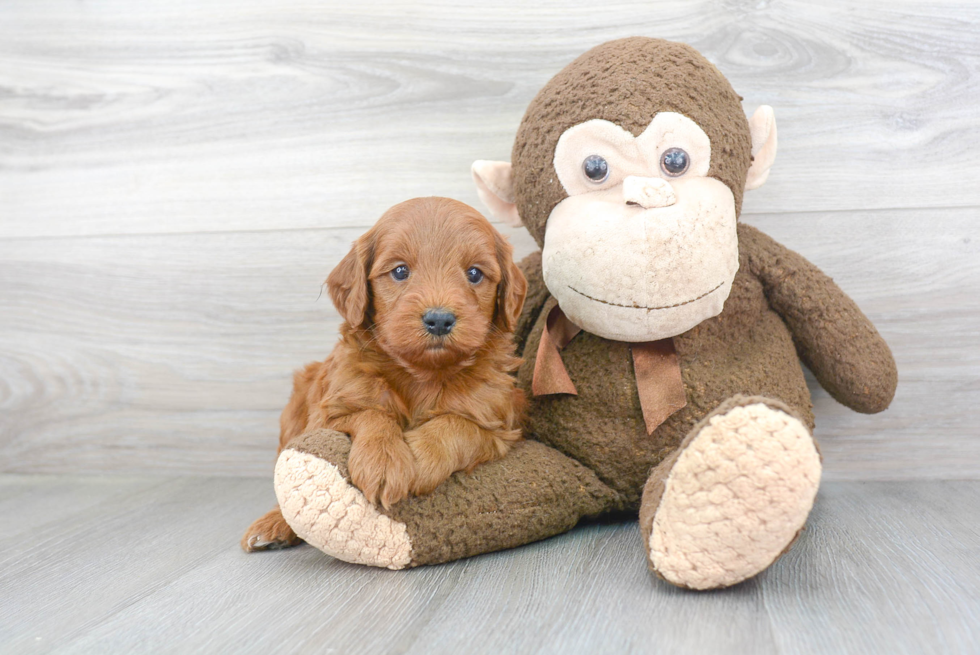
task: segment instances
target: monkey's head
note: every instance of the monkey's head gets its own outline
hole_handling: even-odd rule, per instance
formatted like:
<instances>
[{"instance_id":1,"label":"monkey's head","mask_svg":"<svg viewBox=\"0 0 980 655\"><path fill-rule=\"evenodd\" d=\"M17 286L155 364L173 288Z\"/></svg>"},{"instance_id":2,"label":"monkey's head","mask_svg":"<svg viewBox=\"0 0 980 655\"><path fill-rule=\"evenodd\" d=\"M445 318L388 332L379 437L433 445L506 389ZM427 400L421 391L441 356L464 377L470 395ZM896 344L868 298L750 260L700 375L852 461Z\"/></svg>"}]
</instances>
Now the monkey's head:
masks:
<instances>
[{"instance_id":1,"label":"monkey's head","mask_svg":"<svg viewBox=\"0 0 980 655\"><path fill-rule=\"evenodd\" d=\"M541 247L544 282L570 320L587 331L616 341L643 342L678 335L722 311L738 268L737 222L744 190L762 186L776 153L776 130L771 108L763 106L747 121L739 98L723 75L690 45L638 37L604 43L579 57L547 83L528 107L517 133L511 163L478 161L472 167L479 194L496 217L511 224L524 224Z\"/></svg>"}]
</instances>

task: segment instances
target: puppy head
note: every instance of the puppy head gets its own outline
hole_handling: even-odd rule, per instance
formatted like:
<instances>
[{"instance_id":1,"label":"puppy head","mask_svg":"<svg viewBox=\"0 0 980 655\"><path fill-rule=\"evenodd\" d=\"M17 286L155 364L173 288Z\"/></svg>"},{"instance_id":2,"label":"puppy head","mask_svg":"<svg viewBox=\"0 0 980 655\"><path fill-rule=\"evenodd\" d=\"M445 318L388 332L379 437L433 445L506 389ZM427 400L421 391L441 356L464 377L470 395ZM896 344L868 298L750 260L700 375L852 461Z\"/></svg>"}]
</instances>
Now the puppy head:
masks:
<instances>
[{"instance_id":1,"label":"puppy head","mask_svg":"<svg viewBox=\"0 0 980 655\"><path fill-rule=\"evenodd\" d=\"M388 210L373 228L363 235L326 280L333 303L350 326L372 330L381 348L396 361L417 369L434 369L464 362L482 347L493 329L512 333L523 306L527 288L526 280L512 260L512 248L478 211L460 202L444 198L418 198L401 203Z\"/></svg>"}]
</instances>

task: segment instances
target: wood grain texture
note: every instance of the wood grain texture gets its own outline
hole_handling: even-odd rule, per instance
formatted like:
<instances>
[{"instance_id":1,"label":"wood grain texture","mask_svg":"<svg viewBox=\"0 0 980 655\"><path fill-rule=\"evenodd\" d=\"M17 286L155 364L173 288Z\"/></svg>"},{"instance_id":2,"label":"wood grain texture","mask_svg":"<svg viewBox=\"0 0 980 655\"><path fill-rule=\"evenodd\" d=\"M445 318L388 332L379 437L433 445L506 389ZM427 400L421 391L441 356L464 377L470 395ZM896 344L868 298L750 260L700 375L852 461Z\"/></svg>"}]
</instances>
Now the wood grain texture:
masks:
<instances>
[{"instance_id":1,"label":"wood grain texture","mask_svg":"<svg viewBox=\"0 0 980 655\"><path fill-rule=\"evenodd\" d=\"M980 602L975 591L980 582L980 482L825 483L805 533L791 552L758 578L721 592L689 592L671 587L648 573L636 522L592 524L538 544L444 565L396 572L344 564L308 547L248 555L237 549L236 533L272 501L271 488L252 479L155 479L152 486L135 492L122 480L116 496L30 529L33 539L3 539L2 544L15 563L0 572L6 602L0 605L0 651L24 653L187 652L392 653L699 653L804 654L841 653L971 653L980 639ZM69 505L103 483L85 479L38 476L31 495L50 505Z\"/></svg>"},{"instance_id":2,"label":"wood grain texture","mask_svg":"<svg viewBox=\"0 0 980 655\"><path fill-rule=\"evenodd\" d=\"M980 4L960 2L723 2L593 3L501 3L473 8L443 1L421 4L398 0L357 5L264 0L44 2L14 0L0 4L0 471L270 475L280 409L288 397L291 370L326 355L334 341L338 318L318 285L357 235L390 205L410 196L442 193L478 205L467 171L473 158L508 159L515 129L528 102L547 79L585 49L609 39L640 33L689 42L717 63L744 97L747 112L763 102L776 107L781 152L766 187L747 195L744 218L816 262L854 296L893 347L901 370L898 397L887 414L865 418L845 410L811 382L828 479L978 478L980 445L972 414L980 389L980 251L980 158L980 75ZM525 230L508 230L520 254L534 248Z\"/></svg>"},{"instance_id":3,"label":"wood grain texture","mask_svg":"<svg viewBox=\"0 0 980 655\"><path fill-rule=\"evenodd\" d=\"M236 547L236 536L256 507L269 505L270 489L253 481L181 478L163 480L142 489L132 490L121 482L112 497L90 507L79 507L69 494L60 495L45 486L34 494L53 504L65 503L76 508L73 513L32 528L29 532L0 538L0 547L12 562L0 569L0 583L6 598L19 598L19 602L5 603L0 613L0 639L6 652L49 652L62 641L85 632L142 597L152 594L220 552ZM84 479L75 482L76 489L83 490L92 483Z\"/></svg>"},{"instance_id":4,"label":"wood grain texture","mask_svg":"<svg viewBox=\"0 0 980 655\"><path fill-rule=\"evenodd\" d=\"M324 357L335 342L339 317L318 285L360 232L359 227L321 230L0 240L0 316L0 341L16 346L0 353L0 410L0 470L27 472L113 471L120 472L270 475L278 431L278 415L289 395L291 372L303 363ZM828 479L969 478L980 476L980 444L972 416L980 373L980 295L980 213L976 210L933 210L926 222L918 210L757 215L750 221L817 263L857 300L892 346L902 376L896 401L884 415L860 416L839 405L810 380ZM524 231L511 231L521 253L535 247Z\"/></svg>"},{"instance_id":5,"label":"wood grain texture","mask_svg":"<svg viewBox=\"0 0 980 655\"><path fill-rule=\"evenodd\" d=\"M790 653L823 652L972 653L980 642L980 599L976 580L980 570L980 532L973 518L980 507L980 490L974 482L950 482L933 484L873 483L824 484L808 525L807 538L778 565L767 571L761 588L779 651Z\"/></svg>"},{"instance_id":6,"label":"wood grain texture","mask_svg":"<svg viewBox=\"0 0 980 655\"><path fill-rule=\"evenodd\" d=\"M475 7L443 0L422 5L404 0L360 4L215 0L203 4L171 1L74 3L19 0L0 7L0 192L6 220L0 221L0 236L72 235L367 226L393 203L417 195L445 195L476 203L467 168L474 159L509 159L514 133L528 102L547 79L586 49L613 38L643 34L691 43L721 68L744 97L747 112L764 103L775 107L780 135L779 160L766 187L749 197L748 212L980 205L979 168L974 152L980 136L975 108L980 104L980 4L958 1L788 1L604 2L600 12L592 0L488 3Z\"/></svg>"}]
</instances>

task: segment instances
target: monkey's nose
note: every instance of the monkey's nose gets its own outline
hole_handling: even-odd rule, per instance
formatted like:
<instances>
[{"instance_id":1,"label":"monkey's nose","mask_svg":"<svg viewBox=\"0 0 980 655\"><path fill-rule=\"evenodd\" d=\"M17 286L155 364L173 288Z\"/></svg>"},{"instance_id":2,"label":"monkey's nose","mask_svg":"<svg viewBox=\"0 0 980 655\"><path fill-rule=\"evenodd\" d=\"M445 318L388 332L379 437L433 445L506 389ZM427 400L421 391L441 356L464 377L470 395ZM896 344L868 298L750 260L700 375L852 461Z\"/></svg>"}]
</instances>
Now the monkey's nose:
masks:
<instances>
[{"instance_id":1,"label":"monkey's nose","mask_svg":"<svg viewBox=\"0 0 980 655\"><path fill-rule=\"evenodd\" d=\"M457 319L454 314L438 307L437 309L428 309L422 318L426 331L435 336L443 336L449 333L453 328Z\"/></svg>"},{"instance_id":2,"label":"monkey's nose","mask_svg":"<svg viewBox=\"0 0 980 655\"><path fill-rule=\"evenodd\" d=\"M623 182L624 201L628 204L633 203L647 209L666 207L676 203L676 198L672 186L665 180L661 178L654 178L627 176Z\"/></svg>"}]
</instances>

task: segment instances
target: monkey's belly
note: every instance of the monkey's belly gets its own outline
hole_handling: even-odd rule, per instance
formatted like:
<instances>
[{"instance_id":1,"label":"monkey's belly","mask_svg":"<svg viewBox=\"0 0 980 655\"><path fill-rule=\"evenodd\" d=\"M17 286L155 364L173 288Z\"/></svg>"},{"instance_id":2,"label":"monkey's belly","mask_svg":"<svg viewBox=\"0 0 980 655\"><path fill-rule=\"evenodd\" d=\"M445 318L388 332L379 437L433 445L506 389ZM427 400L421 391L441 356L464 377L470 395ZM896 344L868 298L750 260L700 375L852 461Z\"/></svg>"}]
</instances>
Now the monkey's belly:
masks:
<instances>
[{"instance_id":1,"label":"monkey's belly","mask_svg":"<svg viewBox=\"0 0 980 655\"><path fill-rule=\"evenodd\" d=\"M605 340L589 333L579 333L562 352L562 359L579 395L533 396L530 392L534 361L545 318L555 301L549 300L528 339L519 379L530 399L525 435L554 447L593 470L608 485L623 495L625 507L636 508L650 469L675 449L696 423L728 397L738 394L767 396L787 403L811 430L813 423L809 394L788 328L776 314L767 309L748 322L743 314L732 321L728 311L675 338L688 404L669 418L651 434L647 435L637 392L629 344Z\"/></svg>"}]
</instances>

